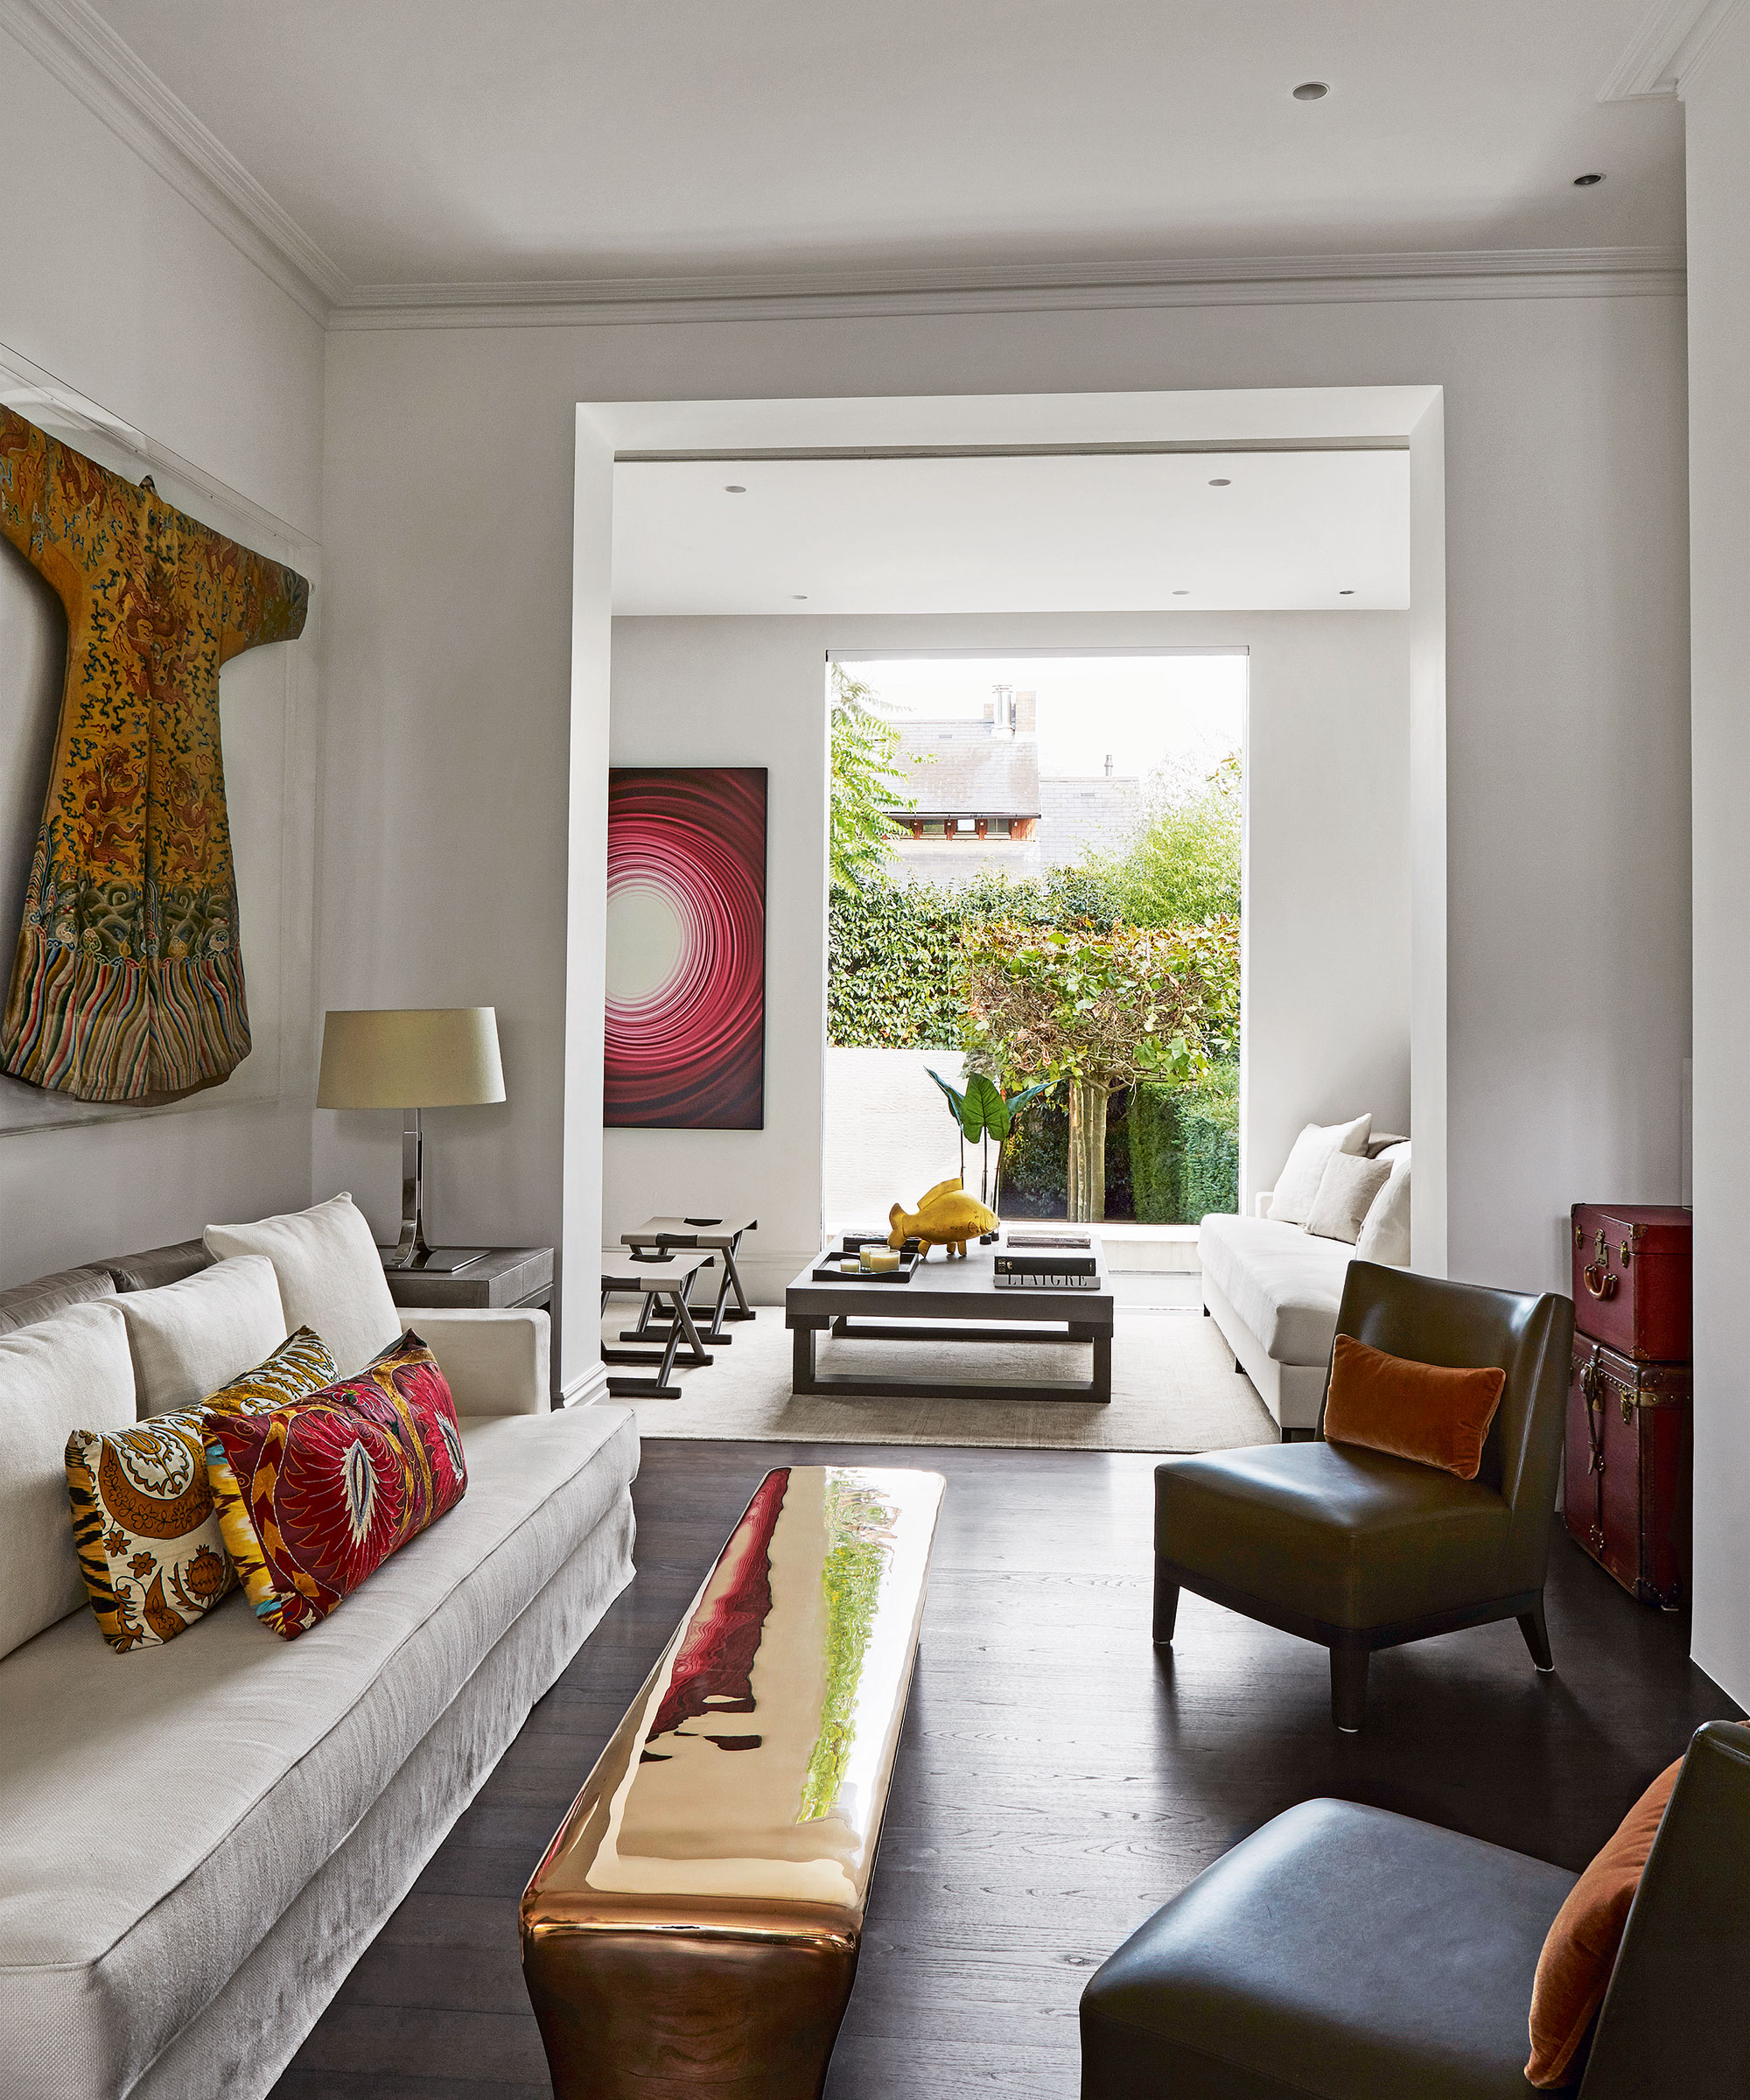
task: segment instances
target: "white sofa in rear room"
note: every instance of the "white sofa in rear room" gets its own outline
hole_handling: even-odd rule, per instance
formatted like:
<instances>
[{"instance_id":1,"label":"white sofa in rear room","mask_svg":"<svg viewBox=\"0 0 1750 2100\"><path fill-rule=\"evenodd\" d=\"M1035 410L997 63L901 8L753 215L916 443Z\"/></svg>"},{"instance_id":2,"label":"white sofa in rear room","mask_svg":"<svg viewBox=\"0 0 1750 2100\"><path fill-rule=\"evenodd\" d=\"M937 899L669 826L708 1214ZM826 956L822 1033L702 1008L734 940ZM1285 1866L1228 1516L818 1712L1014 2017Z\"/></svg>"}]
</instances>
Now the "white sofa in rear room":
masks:
<instances>
[{"instance_id":1,"label":"white sofa in rear room","mask_svg":"<svg viewBox=\"0 0 1750 2100\"><path fill-rule=\"evenodd\" d=\"M1396 1137L1371 1135L1371 1117L1365 1115L1345 1125L1306 1126L1273 1190L1258 1195L1256 1216L1213 1214L1202 1219L1198 1232L1204 1311L1214 1322L1286 1438L1311 1434L1317 1426L1344 1283L1351 1260L1360 1257L1401 1267L1409 1265L1410 1144Z\"/></svg>"}]
</instances>

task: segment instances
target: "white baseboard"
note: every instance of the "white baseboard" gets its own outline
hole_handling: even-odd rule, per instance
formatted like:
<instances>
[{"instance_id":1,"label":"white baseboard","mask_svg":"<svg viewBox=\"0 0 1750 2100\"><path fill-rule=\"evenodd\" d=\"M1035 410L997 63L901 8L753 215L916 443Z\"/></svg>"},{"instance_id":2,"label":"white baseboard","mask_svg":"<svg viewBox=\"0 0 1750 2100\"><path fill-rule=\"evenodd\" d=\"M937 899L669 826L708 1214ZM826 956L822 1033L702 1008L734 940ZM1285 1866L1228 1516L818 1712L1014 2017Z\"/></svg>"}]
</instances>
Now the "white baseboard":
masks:
<instances>
[{"instance_id":1,"label":"white baseboard","mask_svg":"<svg viewBox=\"0 0 1750 2100\"><path fill-rule=\"evenodd\" d=\"M571 1381L561 1388L558 1396L558 1405L564 1408L592 1405L609 1398L606 1366L598 1361L586 1368Z\"/></svg>"}]
</instances>

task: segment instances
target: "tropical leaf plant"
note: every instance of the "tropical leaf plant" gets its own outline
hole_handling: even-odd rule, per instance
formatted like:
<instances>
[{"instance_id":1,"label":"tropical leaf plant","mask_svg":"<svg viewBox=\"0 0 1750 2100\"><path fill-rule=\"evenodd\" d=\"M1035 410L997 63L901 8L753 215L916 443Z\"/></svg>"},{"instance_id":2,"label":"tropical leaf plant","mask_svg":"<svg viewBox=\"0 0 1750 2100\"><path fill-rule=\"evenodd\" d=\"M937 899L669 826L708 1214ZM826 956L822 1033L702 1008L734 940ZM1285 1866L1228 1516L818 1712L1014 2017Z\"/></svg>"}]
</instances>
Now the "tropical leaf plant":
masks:
<instances>
[{"instance_id":1,"label":"tropical leaf plant","mask_svg":"<svg viewBox=\"0 0 1750 2100\"><path fill-rule=\"evenodd\" d=\"M997 1082L981 1072L970 1075L964 1091L955 1088L933 1068L926 1068L945 1096L960 1131L962 1181L964 1178L966 1142L981 1145L981 1199L994 1211L1000 1191L1003 1149L1011 1134L1015 1116L1026 1103L1049 1089L1052 1081L1040 1082L1006 1097ZM994 1183L988 1146L993 1140L997 1147Z\"/></svg>"}]
</instances>

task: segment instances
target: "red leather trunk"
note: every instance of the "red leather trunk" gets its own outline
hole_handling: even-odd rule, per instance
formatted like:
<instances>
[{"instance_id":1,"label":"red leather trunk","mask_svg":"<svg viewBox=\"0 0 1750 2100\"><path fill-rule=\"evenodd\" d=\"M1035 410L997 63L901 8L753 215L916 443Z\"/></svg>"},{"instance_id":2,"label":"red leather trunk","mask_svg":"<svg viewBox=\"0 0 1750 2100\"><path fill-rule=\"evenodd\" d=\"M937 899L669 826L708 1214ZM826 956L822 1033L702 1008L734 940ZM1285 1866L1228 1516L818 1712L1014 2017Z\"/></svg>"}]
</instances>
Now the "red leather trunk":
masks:
<instances>
[{"instance_id":1,"label":"red leather trunk","mask_svg":"<svg viewBox=\"0 0 1750 2100\"><path fill-rule=\"evenodd\" d=\"M1691 1450L1690 1373L1689 1364L1642 1362L1577 1334L1569 1396L1564 1471L1564 1516L1570 1534L1620 1583L1639 1599L1670 1610L1688 1598L1690 1571Z\"/></svg>"},{"instance_id":2,"label":"red leather trunk","mask_svg":"<svg viewBox=\"0 0 1750 2100\"><path fill-rule=\"evenodd\" d=\"M1572 1292L1578 1330L1632 1360L1670 1363L1686 1362L1691 1357L1691 1214L1676 1207L1576 1204L1572 1210Z\"/></svg>"}]
</instances>

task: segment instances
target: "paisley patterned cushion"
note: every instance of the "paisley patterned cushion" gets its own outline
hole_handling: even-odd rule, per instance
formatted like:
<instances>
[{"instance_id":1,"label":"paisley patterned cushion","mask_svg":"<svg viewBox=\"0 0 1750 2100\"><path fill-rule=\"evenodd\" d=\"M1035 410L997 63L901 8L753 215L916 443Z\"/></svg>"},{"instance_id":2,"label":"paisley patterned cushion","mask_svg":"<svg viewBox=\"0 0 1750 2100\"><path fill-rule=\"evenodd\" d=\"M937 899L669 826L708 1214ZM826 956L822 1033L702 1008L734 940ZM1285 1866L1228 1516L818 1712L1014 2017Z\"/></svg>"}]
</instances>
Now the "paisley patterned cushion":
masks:
<instances>
[{"instance_id":1,"label":"paisley patterned cushion","mask_svg":"<svg viewBox=\"0 0 1750 2100\"><path fill-rule=\"evenodd\" d=\"M104 1432L74 1432L66 1444L65 1463L78 1555L93 1608L104 1637L118 1650L164 1643L193 1623L233 1588L236 1575L223 1545L205 1459L202 1408L156 1415L131 1428ZM239 1415L270 1412L329 1384L337 1374L332 1359L315 1333L302 1327L261 1364L226 1386L206 1403Z\"/></svg>"},{"instance_id":2,"label":"paisley patterned cushion","mask_svg":"<svg viewBox=\"0 0 1750 2100\"><path fill-rule=\"evenodd\" d=\"M455 1505L466 1488L466 1465L450 1387L430 1349L410 1331L358 1374L302 1402L262 1417L208 1410L205 1416L208 1470L224 1542L256 1614L284 1639L295 1638L332 1611L399 1547Z\"/></svg>"}]
</instances>

